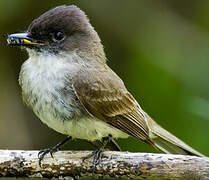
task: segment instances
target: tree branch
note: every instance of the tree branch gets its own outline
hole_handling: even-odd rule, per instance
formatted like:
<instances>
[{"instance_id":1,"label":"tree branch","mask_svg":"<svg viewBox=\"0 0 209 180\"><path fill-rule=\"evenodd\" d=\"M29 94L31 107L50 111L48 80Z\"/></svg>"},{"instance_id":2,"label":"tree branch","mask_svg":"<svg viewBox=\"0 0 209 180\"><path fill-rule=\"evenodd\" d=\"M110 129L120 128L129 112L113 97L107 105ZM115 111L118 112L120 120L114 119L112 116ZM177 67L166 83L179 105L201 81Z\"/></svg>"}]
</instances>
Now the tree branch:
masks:
<instances>
[{"instance_id":1,"label":"tree branch","mask_svg":"<svg viewBox=\"0 0 209 180\"><path fill-rule=\"evenodd\" d=\"M82 159L92 152L86 151L60 151L55 153L53 158L47 155L42 162L41 168L38 163L38 151L3 150L0 150L0 176L5 177L35 177L56 178L60 177L70 179L82 178L90 177L91 179L114 178L122 177L127 178L159 179L190 180L209 180L209 158L205 157L200 157L179 155L163 154L140 153L118 152L104 152L101 163L94 169L92 165L92 160L91 158L84 161Z\"/></svg>"}]
</instances>

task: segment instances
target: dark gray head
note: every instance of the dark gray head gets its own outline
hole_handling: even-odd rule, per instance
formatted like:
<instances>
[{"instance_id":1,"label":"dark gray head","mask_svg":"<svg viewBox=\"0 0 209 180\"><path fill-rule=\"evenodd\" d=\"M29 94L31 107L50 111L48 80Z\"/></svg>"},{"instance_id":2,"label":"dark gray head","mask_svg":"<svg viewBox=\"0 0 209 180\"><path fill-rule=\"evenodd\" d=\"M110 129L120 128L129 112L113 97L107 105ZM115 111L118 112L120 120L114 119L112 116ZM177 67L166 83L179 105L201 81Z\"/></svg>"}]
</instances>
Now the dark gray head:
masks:
<instances>
[{"instance_id":1,"label":"dark gray head","mask_svg":"<svg viewBox=\"0 0 209 180\"><path fill-rule=\"evenodd\" d=\"M83 11L77 7L73 5L70 6L62 5L48 11L40 16L40 17L36 19L29 25L28 30L24 33L13 34L9 35L8 40L9 45L18 45L29 48L35 49L37 52L48 51L51 53L71 52L76 50L80 50L80 52L97 54L98 51L100 57L103 52L103 48L100 42L100 40L96 32L89 22L89 20Z\"/></svg>"}]
</instances>

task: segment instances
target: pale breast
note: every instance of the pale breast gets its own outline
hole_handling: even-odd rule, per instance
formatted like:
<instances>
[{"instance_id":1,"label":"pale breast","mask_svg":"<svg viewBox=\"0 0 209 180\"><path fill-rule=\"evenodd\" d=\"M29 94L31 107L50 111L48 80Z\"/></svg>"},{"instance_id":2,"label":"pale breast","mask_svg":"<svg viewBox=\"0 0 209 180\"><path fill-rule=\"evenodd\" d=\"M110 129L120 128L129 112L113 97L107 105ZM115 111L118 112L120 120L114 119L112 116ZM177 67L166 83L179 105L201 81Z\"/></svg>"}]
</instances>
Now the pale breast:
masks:
<instances>
[{"instance_id":1,"label":"pale breast","mask_svg":"<svg viewBox=\"0 0 209 180\"><path fill-rule=\"evenodd\" d=\"M66 72L74 67L67 66L61 61L54 56L43 56L45 57L37 56L33 56L27 60L22 66L20 74L19 80L22 90L23 98L27 105L31 107L36 115L45 123L48 125L52 121L53 123L54 119L62 122L69 119L75 118L75 119L83 115L83 110L80 105L75 95L71 86L71 80L68 76L67 83L66 82Z\"/></svg>"},{"instance_id":2,"label":"pale breast","mask_svg":"<svg viewBox=\"0 0 209 180\"><path fill-rule=\"evenodd\" d=\"M39 58L32 56L32 58L29 58L22 66L19 79L19 82L22 88L23 98L27 105L32 108L35 114L39 117L41 121L48 125L51 128L61 133L69 135L75 138L85 139L89 140L93 140L100 139L111 134L115 137L127 137L127 134L122 132L100 120L92 117L87 112L80 103L75 95L71 85L71 79L66 75L68 71L73 71L73 64L67 66L57 59L57 57L51 56L39 57ZM66 78L68 79L66 84Z\"/></svg>"}]
</instances>

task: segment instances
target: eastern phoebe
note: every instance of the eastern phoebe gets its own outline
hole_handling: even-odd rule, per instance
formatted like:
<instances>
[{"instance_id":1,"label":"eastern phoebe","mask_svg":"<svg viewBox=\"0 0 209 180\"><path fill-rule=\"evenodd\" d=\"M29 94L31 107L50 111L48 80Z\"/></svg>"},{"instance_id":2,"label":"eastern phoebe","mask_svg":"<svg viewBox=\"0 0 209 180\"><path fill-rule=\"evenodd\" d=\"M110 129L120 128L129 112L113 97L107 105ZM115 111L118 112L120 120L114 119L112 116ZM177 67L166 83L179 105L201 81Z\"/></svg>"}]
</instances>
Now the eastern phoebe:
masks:
<instances>
[{"instance_id":1,"label":"eastern phoebe","mask_svg":"<svg viewBox=\"0 0 209 180\"><path fill-rule=\"evenodd\" d=\"M74 5L68 6L63 5L50 10L45 13L31 23L27 30L23 33L12 34L8 36L8 44L24 47L28 51L29 57L22 65L19 77L19 83L22 89L22 96L24 101L34 112L41 120L51 128L61 133L69 136L66 141L71 137L90 141L103 140L102 149L108 142L104 139L117 138L127 138L129 135L135 137L167 153L182 154L202 156L203 155L190 147L160 126L146 113L142 109L135 99L127 90L123 82L109 67L106 63L106 58L101 41L97 33L92 26L84 12ZM54 148L41 152L41 160L46 153L54 151L60 144ZM102 153L97 150L97 157Z\"/></svg>"}]
</instances>

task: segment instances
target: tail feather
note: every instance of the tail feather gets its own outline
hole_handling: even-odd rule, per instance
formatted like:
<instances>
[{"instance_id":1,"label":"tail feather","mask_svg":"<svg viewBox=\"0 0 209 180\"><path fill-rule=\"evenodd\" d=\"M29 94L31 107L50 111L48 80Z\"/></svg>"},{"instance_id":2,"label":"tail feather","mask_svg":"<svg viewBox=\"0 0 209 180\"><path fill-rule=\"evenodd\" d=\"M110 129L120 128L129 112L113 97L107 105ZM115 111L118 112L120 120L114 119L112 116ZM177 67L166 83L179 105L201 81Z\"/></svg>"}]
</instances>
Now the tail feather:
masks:
<instances>
[{"instance_id":1,"label":"tail feather","mask_svg":"<svg viewBox=\"0 0 209 180\"><path fill-rule=\"evenodd\" d=\"M158 148L166 153L177 154L189 155L193 155L202 157L203 155L197 151L192 148L188 145L173 135L164 129L154 121L147 115L149 119L148 122L149 127L150 131L150 137L151 139Z\"/></svg>"}]
</instances>

